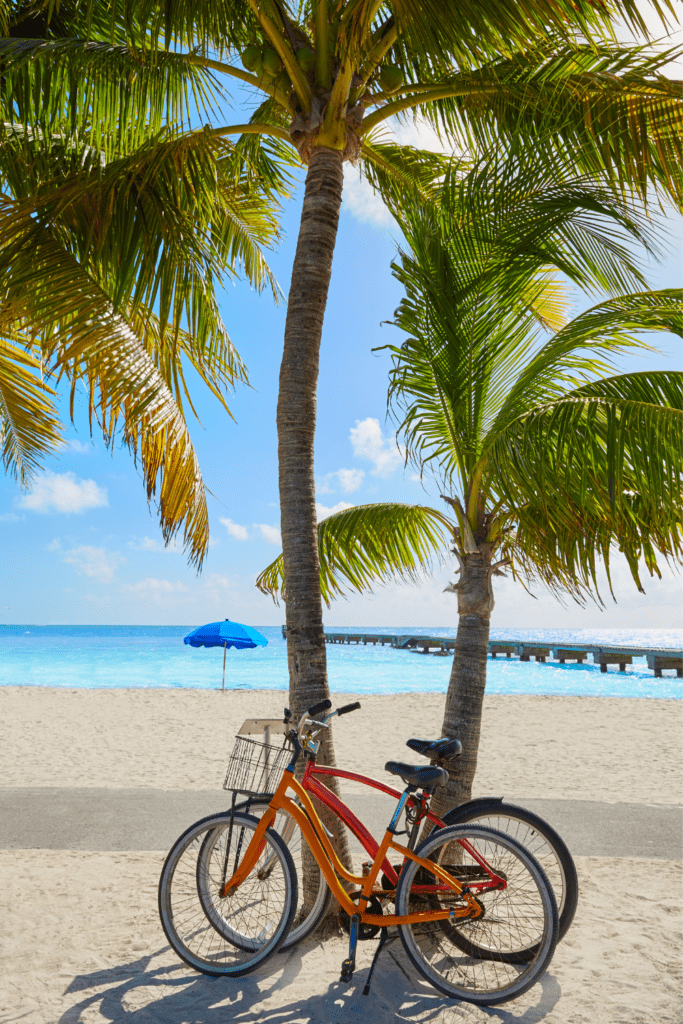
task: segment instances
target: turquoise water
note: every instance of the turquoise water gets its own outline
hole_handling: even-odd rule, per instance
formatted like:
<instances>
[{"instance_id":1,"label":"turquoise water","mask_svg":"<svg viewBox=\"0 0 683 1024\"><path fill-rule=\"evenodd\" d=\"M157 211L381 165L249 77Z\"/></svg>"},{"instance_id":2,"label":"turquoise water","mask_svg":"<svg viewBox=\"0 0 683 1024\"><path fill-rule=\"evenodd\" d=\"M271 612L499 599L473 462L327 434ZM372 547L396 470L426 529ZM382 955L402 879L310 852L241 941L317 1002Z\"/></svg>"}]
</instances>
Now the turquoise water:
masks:
<instances>
[{"instance_id":1,"label":"turquoise water","mask_svg":"<svg viewBox=\"0 0 683 1024\"><path fill-rule=\"evenodd\" d=\"M12 685L99 688L214 688L221 685L223 653L220 649L192 649L181 640L196 624L185 626L0 626L0 685ZM614 665L604 674L594 665L524 663L500 658L488 661L488 693L540 694L683 698L683 682L670 672L656 680L643 659L637 659L622 675ZM359 693L446 692L452 659L370 646L328 645L327 650L331 691ZM267 648L227 652L226 688L288 689L286 646L279 627L257 627L269 641ZM680 648L683 644L683 630L570 630L496 629L491 638L506 640ZM455 637L456 628L393 627L335 627L334 631L410 634Z\"/></svg>"}]
</instances>

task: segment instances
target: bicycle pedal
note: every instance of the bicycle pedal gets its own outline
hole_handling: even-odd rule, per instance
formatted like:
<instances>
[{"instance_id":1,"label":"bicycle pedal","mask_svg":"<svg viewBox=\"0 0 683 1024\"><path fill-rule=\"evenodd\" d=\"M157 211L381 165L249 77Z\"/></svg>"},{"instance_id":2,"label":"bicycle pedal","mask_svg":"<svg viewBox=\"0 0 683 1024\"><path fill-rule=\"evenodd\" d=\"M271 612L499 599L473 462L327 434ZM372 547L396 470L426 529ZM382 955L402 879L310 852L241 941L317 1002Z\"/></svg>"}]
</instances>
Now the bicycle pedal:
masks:
<instances>
[{"instance_id":1,"label":"bicycle pedal","mask_svg":"<svg viewBox=\"0 0 683 1024\"><path fill-rule=\"evenodd\" d=\"M355 968L355 962L348 959L343 962L341 966L340 983L349 984L352 980Z\"/></svg>"}]
</instances>

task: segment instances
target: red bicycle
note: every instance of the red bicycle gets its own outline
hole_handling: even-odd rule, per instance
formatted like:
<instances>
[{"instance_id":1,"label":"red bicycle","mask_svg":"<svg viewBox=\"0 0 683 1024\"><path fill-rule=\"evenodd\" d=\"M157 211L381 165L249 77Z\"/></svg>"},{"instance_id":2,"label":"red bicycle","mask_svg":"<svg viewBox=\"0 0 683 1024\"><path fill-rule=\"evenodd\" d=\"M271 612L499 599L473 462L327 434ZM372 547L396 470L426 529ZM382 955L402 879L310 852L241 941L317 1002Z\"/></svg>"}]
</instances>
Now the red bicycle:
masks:
<instances>
[{"instance_id":1,"label":"red bicycle","mask_svg":"<svg viewBox=\"0 0 683 1024\"><path fill-rule=\"evenodd\" d=\"M561 836L542 818L526 808L506 802L501 798L487 797L471 800L453 809L440 818L423 806L417 805L417 796L408 801L408 815L412 825L414 844L424 819L428 820L435 828L476 823L509 835L529 851L544 870L555 896L559 914L559 939L563 938L573 921L578 901L578 878L573 858ZM371 862L377 854L378 843L356 814L323 783L333 777L358 783L397 799L401 793L392 787L362 774L318 764L313 756L309 756L301 782L304 789L336 815L359 841ZM305 902L302 889L293 926L281 948L290 948L314 931L327 911L333 893L320 873L315 900ZM443 738L435 741L409 738L406 745L412 750L428 758L432 764L450 771L462 748L458 739ZM276 719L246 721L236 739L244 745L262 747L261 757L267 759L271 732L285 732L286 728ZM294 859L299 877L303 878L301 832L290 816L279 811L274 827L286 843ZM401 866L384 859L382 869L383 902L393 901ZM260 816L269 807L270 797L265 794L237 804L236 809ZM469 948L473 955L486 955L479 942L467 937L467 927L458 930L461 948ZM249 737L255 734L263 735L264 743ZM342 912L339 919L344 927L349 925ZM349 711L360 707L360 702L347 706ZM526 954L533 957L536 948L530 946ZM314 723L325 728L324 720ZM470 931L475 932L473 921Z\"/></svg>"}]
</instances>

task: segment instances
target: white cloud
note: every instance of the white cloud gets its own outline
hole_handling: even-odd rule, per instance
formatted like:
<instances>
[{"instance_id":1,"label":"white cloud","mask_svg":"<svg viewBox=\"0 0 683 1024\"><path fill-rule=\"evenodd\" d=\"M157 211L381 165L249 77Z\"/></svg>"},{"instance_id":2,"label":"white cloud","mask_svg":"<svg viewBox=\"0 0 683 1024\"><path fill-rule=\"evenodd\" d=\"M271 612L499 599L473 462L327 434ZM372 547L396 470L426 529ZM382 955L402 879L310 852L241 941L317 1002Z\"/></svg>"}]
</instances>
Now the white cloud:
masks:
<instances>
[{"instance_id":1,"label":"white cloud","mask_svg":"<svg viewBox=\"0 0 683 1024\"><path fill-rule=\"evenodd\" d=\"M176 554L181 552L181 548L175 539L167 547L161 542L155 539L145 536L141 541L128 541L127 546L135 550L142 551L149 551Z\"/></svg>"},{"instance_id":2,"label":"white cloud","mask_svg":"<svg viewBox=\"0 0 683 1024\"><path fill-rule=\"evenodd\" d=\"M228 518L221 518L220 521L226 528L230 535L241 541L247 541L249 536L247 528L234 522Z\"/></svg>"},{"instance_id":3,"label":"white cloud","mask_svg":"<svg viewBox=\"0 0 683 1024\"><path fill-rule=\"evenodd\" d=\"M384 438L378 419L369 417L362 421L356 421L356 426L350 429L350 439L356 456L368 459L374 463L372 475L387 477L404 462L404 455L401 449L390 440Z\"/></svg>"},{"instance_id":4,"label":"white cloud","mask_svg":"<svg viewBox=\"0 0 683 1024\"><path fill-rule=\"evenodd\" d=\"M172 615L178 615L180 609L186 609L191 605L193 610L192 614L197 615L200 621L207 621L211 618L221 617L215 611L216 604L224 601L231 595L230 605L234 602L236 587L235 581L219 574L214 573L198 581L194 578L189 586L177 579L173 581L165 578L148 577L133 583L120 585L119 591L126 595L132 605L149 605L158 609L169 608ZM179 613L184 616L185 611Z\"/></svg>"},{"instance_id":5,"label":"white cloud","mask_svg":"<svg viewBox=\"0 0 683 1024\"><path fill-rule=\"evenodd\" d=\"M43 513L55 512L60 513L82 513L85 509L108 505L108 497L106 489L98 486L94 480L77 478L75 474L70 472L58 474L49 472L37 478L30 493L22 496L19 500L20 507Z\"/></svg>"},{"instance_id":6,"label":"white cloud","mask_svg":"<svg viewBox=\"0 0 683 1024\"><path fill-rule=\"evenodd\" d=\"M0 515L0 522L17 522L24 519L24 516L19 516L16 514L12 512Z\"/></svg>"},{"instance_id":7,"label":"white cloud","mask_svg":"<svg viewBox=\"0 0 683 1024\"><path fill-rule=\"evenodd\" d=\"M278 527L265 524L253 523L255 528L259 529L264 539L269 543L280 546L282 545L281 533Z\"/></svg>"},{"instance_id":8,"label":"white cloud","mask_svg":"<svg viewBox=\"0 0 683 1024\"><path fill-rule=\"evenodd\" d=\"M69 439L66 446L68 451L80 453L90 453L94 447L92 444L83 443L77 439Z\"/></svg>"},{"instance_id":9,"label":"white cloud","mask_svg":"<svg viewBox=\"0 0 683 1024\"><path fill-rule=\"evenodd\" d=\"M184 593L188 592L188 588L180 581L172 582L166 579L146 578L134 584L126 584L121 587L123 591L134 594L152 597L163 596L178 593Z\"/></svg>"},{"instance_id":10,"label":"white cloud","mask_svg":"<svg viewBox=\"0 0 683 1024\"><path fill-rule=\"evenodd\" d=\"M381 227L395 227L396 223L380 196L372 187L366 178L361 175L359 169L346 162L344 169L343 203L356 219L362 222L371 223Z\"/></svg>"},{"instance_id":11,"label":"white cloud","mask_svg":"<svg viewBox=\"0 0 683 1024\"><path fill-rule=\"evenodd\" d=\"M98 548L87 545L78 546L62 552L58 541L54 541L48 546L48 550L61 551L63 563L74 565L79 574L103 583L108 583L113 581L117 567L121 563L127 560L116 552L107 552L105 548Z\"/></svg>"},{"instance_id":12,"label":"white cloud","mask_svg":"<svg viewBox=\"0 0 683 1024\"><path fill-rule=\"evenodd\" d=\"M347 469L341 468L336 474L339 480L340 486L345 493L352 493L360 488L365 474L363 470L355 469Z\"/></svg>"},{"instance_id":13,"label":"white cloud","mask_svg":"<svg viewBox=\"0 0 683 1024\"><path fill-rule=\"evenodd\" d=\"M335 489L330 485L335 479L344 493L352 493L359 489L365 476L365 471L358 469L349 469L343 468L339 470L328 474L320 480L316 482L316 490L318 494L330 494L335 493Z\"/></svg>"},{"instance_id":14,"label":"white cloud","mask_svg":"<svg viewBox=\"0 0 683 1024\"><path fill-rule=\"evenodd\" d=\"M317 521L320 522L335 513L336 513L355 506L343 501L339 501L334 507L327 507L316 501L316 507Z\"/></svg>"}]
</instances>

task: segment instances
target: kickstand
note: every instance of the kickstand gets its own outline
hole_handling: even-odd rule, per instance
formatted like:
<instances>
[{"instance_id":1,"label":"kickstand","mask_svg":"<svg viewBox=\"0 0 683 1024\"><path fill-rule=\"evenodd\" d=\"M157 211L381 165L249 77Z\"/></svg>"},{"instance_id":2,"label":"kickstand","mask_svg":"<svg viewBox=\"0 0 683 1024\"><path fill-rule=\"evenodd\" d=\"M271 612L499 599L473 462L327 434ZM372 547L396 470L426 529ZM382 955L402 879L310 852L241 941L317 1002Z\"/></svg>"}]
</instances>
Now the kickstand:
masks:
<instances>
[{"instance_id":1,"label":"kickstand","mask_svg":"<svg viewBox=\"0 0 683 1024\"><path fill-rule=\"evenodd\" d=\"M372 977L381 951L388 937L388 928L382 928L381 936L372 961L367 978L365 986L362 993L365 997L369 994Z\"/></svg>"},{"instance_id":2,"label":"kickstand","mask_svg":"<svg viewBox=\"0 0 683 1024\"><path fill-rule=\"evenodd\" d=\"M340 983L351 983L356 964L355 959L358 937L358 931L361 919L359 914L353 914L350 919L349 944L349 955L347 959L343 961L341 968Z\"/></svg>"}]
</instances>

